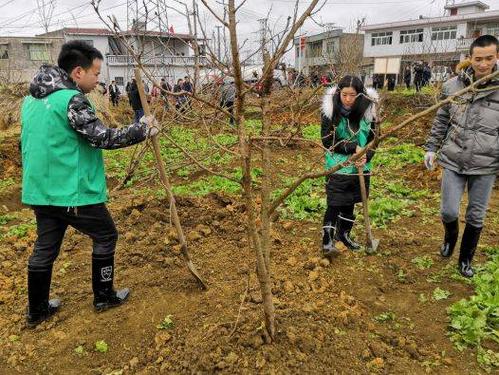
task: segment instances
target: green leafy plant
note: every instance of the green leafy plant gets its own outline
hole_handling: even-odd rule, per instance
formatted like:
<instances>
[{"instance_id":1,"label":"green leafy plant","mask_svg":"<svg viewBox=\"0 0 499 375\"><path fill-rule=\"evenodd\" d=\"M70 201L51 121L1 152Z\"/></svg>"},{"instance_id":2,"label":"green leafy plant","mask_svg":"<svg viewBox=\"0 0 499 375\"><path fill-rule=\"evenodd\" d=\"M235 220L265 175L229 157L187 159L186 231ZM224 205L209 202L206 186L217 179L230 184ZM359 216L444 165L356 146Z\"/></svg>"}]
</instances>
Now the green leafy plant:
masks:
<instances>
[{"instance_id":1,"label":"green leafy plant","mask_svg":"<svg viewBox=\"0 0 499 375\"><path fill-rule=\"evenodd\" d=\"M373 159L373 165L375 168L379 167L396 168L394 169L401 168L408 164L417 164L422 162L424 157L424 151L412 143L405 143L393 145L386 143L385 146L378 149L376 155Z\"/></svg>"},{"instance_id":2,"label":"green leafy plant","mask_svg":"<svg viewBox=\"0 0 499 375\"><path fill-rule=\"evenodd\" d=\"M379 322L383 322L394 321L396 317L395 313L389 311L380 314L374 317L374 320Z\"/></svg>"},{"instance_id":3,"label":"green leafy plant","mask_svg":"<svg viewBox=\"0 0 499 375\"><path fill-rule=\"evenodd\" d=\"M326 210L326 198L324 192L324 183L322 179L310 179L303 182L285 201L282 209L281 210L281 217L289 219L302 220L315 219ZM275 198L283 192L283 189L278 189L273 192L272 197ZM292 182L289 178L285 183L287 185Z\"/></svg>"},{"instance_id":4,"label":"green leafy plant","mask_svg":"<svg viewBox=\"0 0 499 375\"><path fill-rule=\"evenodd\" d=\"M379 228L385 228L389 222L394 221L402 216L412 216L414 213L414 211L407 209L410 203L406 200L397 199L389 197L378 197L370 200L369 210L369 214L373 225Z\"/></svg>"},{"instance_id":5,"label":"green leafy plant","mask_svg":"<svg viewBox=\"0 0 499 375\"><path fill-rule=\"evenodd\" d=\"M12 215L7 214L5 215L0 215L0 225L4 225L16 218Z\"/></svg>"},{"instance_id":6,"label":"green leafy plant","mask_svg":"<svg viewBox=\"0 0 499 375\"><path fill-rule=\"evenodd\" d=\"M313 124L307 126L302 129L302 134L303 138L313 140L320 140L321 138L321 133L320 135L321 128L319 124Z\"/></svg>"},{"instance_id":7,"label":"green leafy plant","mask_svg":"<svg viewBox=\"0 0 499 375\"><path fill-rule=\"evenodd\" d=\"M418 256L414 258L413 258L411 262L416 265L417 268L421 270L428 269L433 265L433 261L430 257L425 255L426 256Z\"/></svg>"},{"instance_id":8,"label":"green leafy plant","mask_svg":"<svg viewBox=\"0 0 499 375\"><path fill-rule=\"evenodd\" d=\"M80 356L81 356L85 353L85 349L84 349L83 345L81 345L77 346L74 350L74 352Z\"/></svg>"},{"instance_id":9,"label":"green leafy plant","mask_svg":"<svg viewBox=\"0 0 499 375\"><path fill-rule=\"evenodd\" d=\"M467 299L463 299L451 305L447 310L451 320L449 328L450 332L450 337L459 351L469 346L477 348L477 361L486 368L490 368L499 367L499 353L483 348L482 344L487 340L499 344L499 247L487 248L486 253L490 259L481 267L477 267L477 271L472 281L476 293Z\"/></svg>"},{"instance_id":10,"label":"green leafy plant","mask_svg":"<svg viewBox=\"0 0 499 375\"><path fill-rule=\"evenodd\" d=\"M12 178L9 178L5 179L0 179L0 191L4 190L14 185L15 185L15 180Z\"/></svg>"},{"instance_id":11,"label":"green leafy plant","mask_svg":"<svg viewBox=\"0 0 499 375\"><path fill-rule=\"evenodd\" d=\"M172 319L172 315L167 315L157 326L158 329L163 330L169 329L173 328L174 324L173 320Z\"/></svg>"},{"instance_id":12,"label":"green leafy plant","mask_svg":"<svg viewBox=\"0 0 499 375\"><path fill-rule=\"evenodd\" d=\"M428 300L427 296L423 293L420 293L418 297L418 301L422 303L426 303Z\"/></svg>"},{"instance_id":13,"label":"green leafy plant","mask_svg":"<svg viewBox=\"0 0 499 375\"><path fill-rule=\"evenodd\" d=\"M100 340L95 343L95 351L102 353L107 353L108 349L108 345L104 340Z\"/></svg>"},{"instance_id":14,"label":"green leafy plant","mask_svg":"<svg viewBox=\"0 0 499 375\"><path fill-rule=\"evenodd\" d=\"M10 227L6 234L4 235L7 237L12 237L21 238L26 237L29 231L34 229L36 227L35 224L29 223L24 223Z\"/></svg>"},{"instance_id":15,"label":"green leafy plant","mask_svg":"<svg viewBox=\"0 0 499 375\"><path fill-rule=\"evenodd\" d=\"M438 288L435 288L432 294L432 296L433 300L438 301L447 299L451 294L449 291L436 287Z\"/></svg>"}]
</instances>

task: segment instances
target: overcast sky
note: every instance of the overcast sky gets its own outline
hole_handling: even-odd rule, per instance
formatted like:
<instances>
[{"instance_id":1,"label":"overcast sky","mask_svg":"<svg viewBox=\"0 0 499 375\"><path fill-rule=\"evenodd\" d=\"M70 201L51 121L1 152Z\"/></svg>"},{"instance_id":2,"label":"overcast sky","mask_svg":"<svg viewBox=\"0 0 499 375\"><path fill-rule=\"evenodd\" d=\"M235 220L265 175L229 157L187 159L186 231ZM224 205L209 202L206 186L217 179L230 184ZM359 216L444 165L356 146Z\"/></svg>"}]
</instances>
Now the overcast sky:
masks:
<instances>
[{"instance_id":1,"label":"overcast sky","mask_svg":"<svg viewBox=\"0 0 499 375\"><path fill-rule=\"evenodd\" d=\"M316 22L308 20L302 29L303 34L311 34L325 30L322 24L331 23L351 31L357 19L365 18L367 24L414 19L421 15L428 17L442 16L445 0L327 0L326 4L314 18ZM292 15L294 0L247 0L246 4L241 8L238 19L239 23L238 28L241 41L248 40L244 48L247 50L256 46L259 35L260 26L258 19L265 18L270 10L269 27L277 29L284 24L288 15ZM37 0L0 0L0 36L9 36L20 35L25 36L38 34L44 32L37 9ZM105 27L96 15L89 0L53 0L56 4L49 30L54 30L64 27ZM124 29L127 22L127 0L101 0L101 8L105 15L115 15ZM188 32L187 25L184 17L172 10L167 10L168 25L173 25L175 32ZM215 24L212 17L207 12L200 0L195 0L198 4L201 18L206 26L208 36L212 37ZM499 10L499 0L483 0L490 8ZM222 0L207 0L223 14ZM300 0L300 6L303 10L311 0ZM174 6L176 0L163 0L167 4ZM185 0L191 7L193 0ZM159 0L147 0L151 3L155 3ZM43 0L48 3L52 0ZM236 0L236 5L241 2ZM178 9L182 7L175 5Z\"/></svg>"}]
</instances>

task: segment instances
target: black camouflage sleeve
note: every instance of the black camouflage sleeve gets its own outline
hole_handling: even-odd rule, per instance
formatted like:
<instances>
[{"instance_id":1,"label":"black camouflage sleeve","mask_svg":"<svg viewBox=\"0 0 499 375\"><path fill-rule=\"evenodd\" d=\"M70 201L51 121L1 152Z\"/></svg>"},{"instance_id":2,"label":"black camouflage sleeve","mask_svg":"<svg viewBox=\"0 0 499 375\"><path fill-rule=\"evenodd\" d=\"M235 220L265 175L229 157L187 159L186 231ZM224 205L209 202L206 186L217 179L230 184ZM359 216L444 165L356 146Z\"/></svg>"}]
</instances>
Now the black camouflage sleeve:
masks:
<instances>
[{"instance_id":1,"label":"black camouflage sleeve","mask_svg":"<svg viewBox=\"0 0 499 375\"><path fill-rule=\"evenodd\" d=\"M97 116L89 101L82 93L74 96L69 103L68 108L68 117L71 127L88 141L92 147L103 149L117 149L135 144L145 140L147 132L147 125L138 123L133 124L119 129L109 128L103 124Z\"/></svg>"}]
</instances>

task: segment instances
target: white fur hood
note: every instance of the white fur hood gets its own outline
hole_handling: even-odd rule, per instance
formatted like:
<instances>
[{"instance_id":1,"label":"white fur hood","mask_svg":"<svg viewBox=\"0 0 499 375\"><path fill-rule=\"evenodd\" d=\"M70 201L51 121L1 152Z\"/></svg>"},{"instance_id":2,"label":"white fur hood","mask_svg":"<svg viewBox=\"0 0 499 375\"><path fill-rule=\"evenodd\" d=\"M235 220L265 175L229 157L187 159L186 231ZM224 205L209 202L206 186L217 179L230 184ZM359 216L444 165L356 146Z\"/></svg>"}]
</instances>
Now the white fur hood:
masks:
<instances>
[{"instance_id":1,"label":"white fur hood","mask_svg":"<svg viewBox=\"0 0 499 375\"><path fill-rule=\"evenodd\" d=\"M373 88L366 88L366 93L368 97L372 103L367 109L364 114L365 119L371 122L375 120L376 116L376 105L379 100L379 95L377 91ZM322 114L328 118L332 120L333 110L333 95L335 94L337 87L335 86L327 89L324 95L322 103Z\"/></svg>"}]
</instances>

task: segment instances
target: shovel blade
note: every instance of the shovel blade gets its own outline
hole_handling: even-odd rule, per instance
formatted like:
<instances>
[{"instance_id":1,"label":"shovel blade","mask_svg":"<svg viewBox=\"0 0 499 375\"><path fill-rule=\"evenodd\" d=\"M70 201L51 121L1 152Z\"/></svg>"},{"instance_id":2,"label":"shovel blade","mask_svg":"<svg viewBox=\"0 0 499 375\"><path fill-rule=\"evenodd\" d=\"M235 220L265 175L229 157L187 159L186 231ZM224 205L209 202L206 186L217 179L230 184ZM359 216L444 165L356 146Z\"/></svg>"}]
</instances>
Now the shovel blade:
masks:
<instances>
[{"instance_id":1,"label":"shovel blade","mask_svg":"<svg viewBox=\"0 0 499 375\"><path fill-rule=\"evenodd\" d=\"M192 262L193 261L188 260L187 262L187 266L192 275L195 277L198 282L200 286L203 290L207 290L208 288L206 284L199 274L196 268Z\"/></svg>"},{"instance_id":2,"label":"shovel blade","mask_svg":"<svg viewBox=\"0 0 499 375\"><path fill-rule=\"evenodd\" d=\"M371 254L375 253L376 252L379 245L380 241L379 239L373 239L369 242L371 243L367 245L366 249L366 253Z\"/></svg>"}]
</instances>

